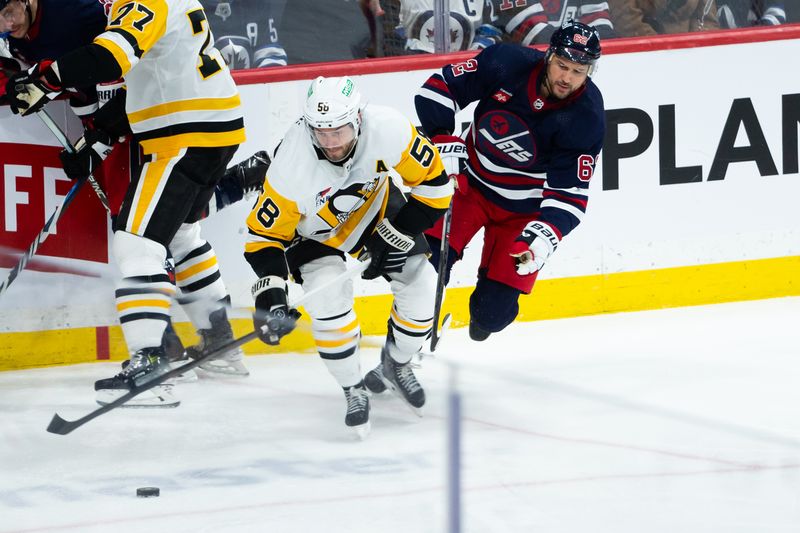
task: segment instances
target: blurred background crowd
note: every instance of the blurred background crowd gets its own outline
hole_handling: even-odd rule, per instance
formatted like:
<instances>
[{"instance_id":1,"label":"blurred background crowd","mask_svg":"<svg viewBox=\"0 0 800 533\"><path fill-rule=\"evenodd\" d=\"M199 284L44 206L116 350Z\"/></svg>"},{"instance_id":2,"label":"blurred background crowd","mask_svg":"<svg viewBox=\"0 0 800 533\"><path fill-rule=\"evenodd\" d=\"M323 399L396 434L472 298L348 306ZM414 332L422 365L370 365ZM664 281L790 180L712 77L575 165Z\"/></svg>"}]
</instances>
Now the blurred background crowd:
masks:
<instances>
[{"instance_id":1,"label":"blurred background crowd","mask_svg":"<svg viewBox=\"0 0 800 533\"><path fill-rule=\"evenodd\" d=\"M254 68L364 58L433 53L435 28L434 0L200 0L206 10L219 49L232 69ZM449 51L477 50L501 41L529 44L547 43L553 31L566 19L574 19L596 27L602 38L634 37L758 26L773 26L800 21L800 0L449 0Z\"/></svg>"}]
</instances>

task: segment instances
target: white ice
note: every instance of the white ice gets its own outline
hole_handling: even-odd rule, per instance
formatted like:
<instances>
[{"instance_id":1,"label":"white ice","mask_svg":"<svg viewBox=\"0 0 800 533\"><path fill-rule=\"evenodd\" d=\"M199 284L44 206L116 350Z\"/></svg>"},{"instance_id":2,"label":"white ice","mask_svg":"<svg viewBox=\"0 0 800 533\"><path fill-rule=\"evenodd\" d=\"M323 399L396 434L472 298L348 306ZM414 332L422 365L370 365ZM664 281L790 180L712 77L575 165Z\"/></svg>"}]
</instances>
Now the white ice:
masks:
<instances>
[{"instance_id":1,"label":"white ice","mask_svg":"<svg viewBox=\"0 0 800 533\"><path fill-rule=\"evenodd\" d=\"M460 364L457 381L464 400L462 479L464 533L757 533L800 531L800 297L518 324L480 344L470 341L464 328L448 332L440 356ZM183 405L173 410L117 409L62 437L44 431L54 412L73 420L94 409L92 381L117 372L117 362L0 373L0 531L153 532L412 533L446 532L446 430L448 365L427 358L417 373L428 393L426 412L421 420L394 397L373 397L372 434L362 443L344 425L344 396L315 355L247 357L252 376L243 380L205 380L176 388ZM378 362L377 338L361 352L364 372ZM136 498L135 489L144 486L160 486L160 498Z\"/></svg>"}]
</instances>

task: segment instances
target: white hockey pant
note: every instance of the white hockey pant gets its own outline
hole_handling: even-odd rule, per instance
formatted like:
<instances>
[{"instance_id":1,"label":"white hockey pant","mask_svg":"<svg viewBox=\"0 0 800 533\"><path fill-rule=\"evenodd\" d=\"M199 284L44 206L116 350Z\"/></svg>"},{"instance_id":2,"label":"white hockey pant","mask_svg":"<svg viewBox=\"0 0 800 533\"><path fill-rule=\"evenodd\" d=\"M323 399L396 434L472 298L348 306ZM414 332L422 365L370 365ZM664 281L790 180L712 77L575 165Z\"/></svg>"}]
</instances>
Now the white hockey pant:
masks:
<instances>
[{"instance_id":1,"label":"white hockey pant","mask_svg":"<svg viewBox=\"0 0 800 533\"><path fill-rule=\"evenodd\" d=\"M358 384L362 378L358 351L360 335L360 327L353 309L353 279L348 279L342 282L332 285L307 301L303 306L312 319L312 332L318 352L329 371L340 385L346 388ZM327 256L310 261L300 267L304 291L309 291L327 283L346 270L346 263L341 257Z\"/></svg>"},{"instance_id":2,"label":"white hockey pant","mask_svg":"<svg viewBox=\"0 0 800 533\"><path fill-rule=\"evenodd\" d=\"M417 254L409 257L401 273L390 274L390 286L394 299L388 325L389 333L386 346L391 357L400 364L409 362L413 356L421 350L432 329L437 277L435 269L429 262L424 254Z\"/></svg>"},{"instance_id":3,"label":"white hockey pant","mask_svg":"<svg viewBox=\"0 0 800 533\"><path fill-rule=\"evenodd\" d=\"M113 237L112 251L122 275L115 294L117 311L127 345L131 353L143 348L160 346L169 317L171 300L175 294L175 289L165 268L166 250L161 244L146 238L123 231L116 231Z\"/></svg>"}]
</instances>

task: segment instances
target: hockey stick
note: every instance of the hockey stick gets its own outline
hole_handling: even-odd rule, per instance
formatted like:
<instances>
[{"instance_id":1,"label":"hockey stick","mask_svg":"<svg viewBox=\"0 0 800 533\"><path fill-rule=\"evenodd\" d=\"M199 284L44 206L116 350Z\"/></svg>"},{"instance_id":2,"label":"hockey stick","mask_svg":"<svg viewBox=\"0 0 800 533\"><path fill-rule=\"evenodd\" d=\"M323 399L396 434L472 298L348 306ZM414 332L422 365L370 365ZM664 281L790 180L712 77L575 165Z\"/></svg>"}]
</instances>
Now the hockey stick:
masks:
<instances>
[{"instance_id":1,"label":"hockey stick","mask_svg":"<svg viewBox=\"0 0 800 533\"><path fill-rule=\"evenodd\" d=\"M229 342L217 349L171 370L139 386L135 386L127 393L113 401L94 410L81 418L71 421L66 420L55 413L47 428L47 432L63 435L67 434L97 417L120 406L136 396L161 384L171 378L175 377L208 361L217 358L234 349L258 338L258 331L253 331ZM359 262L328 282L306 293L290 304L295 308L302 304L312 297L329 288L364 271L370 262L365 260Z\"/></svg>"},{"instance_id":2,"label":"hockey stick","mask_svg":"<svg viewBox=\"0 0 800 533\"><path fill-rule=\"evenodd\" d=\"M54 228L56 224L61 217L65 208L72 202L80 188L86 180L82 179L75 182L75 183L64 198L63 202L58 206L46 222L43 228L36 237L26 252L20 258L18 262L9 273L7 278L0 287L0 298L36 253L39 247L51 233L51 228Z\"/></svg>"},{"instance_id":3,"label":"hockey stick","mask_svg":"<svg viewBox=\"0 0 800 533\"><path fill-rule=\"evenodd\" d=\"M18 262L12 269L6 279L0 287L0 298L37 252L39 247L48 237L62 215L64 210L73 200L86 179L81 179L76 181L63 200L46 222L44 226L27 250L20 258ZM66 150L74 152L74 147L70 144L65 135L45 111L41 110L37 114L45 124L53 133ZM91 182L94 189L107 211L111 212L107 197L91 175L87 179Z\"/></svg>"},{"instance_id":4,"label":"hockey stick","mask_svg":"<svg viewBox=\"0 0 800 533\"><path fill-rule=\"evenodd\" d=\"M49 115L44 108L36 113L45 125L53 134L68 153L75 153L75 148L67 138L65 134ZM107 196L104 192L101 187L91 174L87 178L100 201L108 213L111 214L110 204Z\"/></svg>"},{"instance_id":5,"label":"hockey stick","mask_svg":"<svg viewBox=\"0 0 800 533\"><path fill-rule=\"evenodd\" d=\"M440 334L439 321L445 288L445 274L447 267L449 252L449 243L450 229L452 214L452 200L444 216L440 246L440 253L437 271L437 282L434 309L433 327L430 345L430 351L434 352L438 345L444 332L450 321L450 314L448 313L444 318L443 325Z\"/></svg>"}]
</instances>

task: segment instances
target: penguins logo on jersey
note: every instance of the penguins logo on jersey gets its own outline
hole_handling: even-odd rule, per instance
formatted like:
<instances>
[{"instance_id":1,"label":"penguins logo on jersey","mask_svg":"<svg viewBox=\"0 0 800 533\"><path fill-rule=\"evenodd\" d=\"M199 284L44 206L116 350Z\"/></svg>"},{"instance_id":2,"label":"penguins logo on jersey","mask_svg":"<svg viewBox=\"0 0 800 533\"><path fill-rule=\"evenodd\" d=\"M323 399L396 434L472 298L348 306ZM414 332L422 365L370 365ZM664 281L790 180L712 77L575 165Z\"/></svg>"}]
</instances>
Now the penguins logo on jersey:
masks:
<instances>
[{"instance_id":1,"label":"penguins logo on jersey","mask_svg":"<svg viewBox=\"0 0 800 533\"><path fill-rule=\"evenodd\" d=\"M374 192L381 177L378 177L373 180L364 184L357 183L337 191L330 196L327 201L316 214L329 225L332 229L347 221L350 216L367 202Z\"/></svg>"},{"instance_id":2,"label":"penguins logo on jersey","mask_svg":"<svg viewBox=\"0 0 800 533\"><path fill-rule=\"evenodd\" d=\"M524 121L510 112L494 110L484 114L477 122L477 135L475 140L480 152L499 165L525 168L531 166L535 159L536 151L533 137Z\"/></svg>"}]
</instances>

